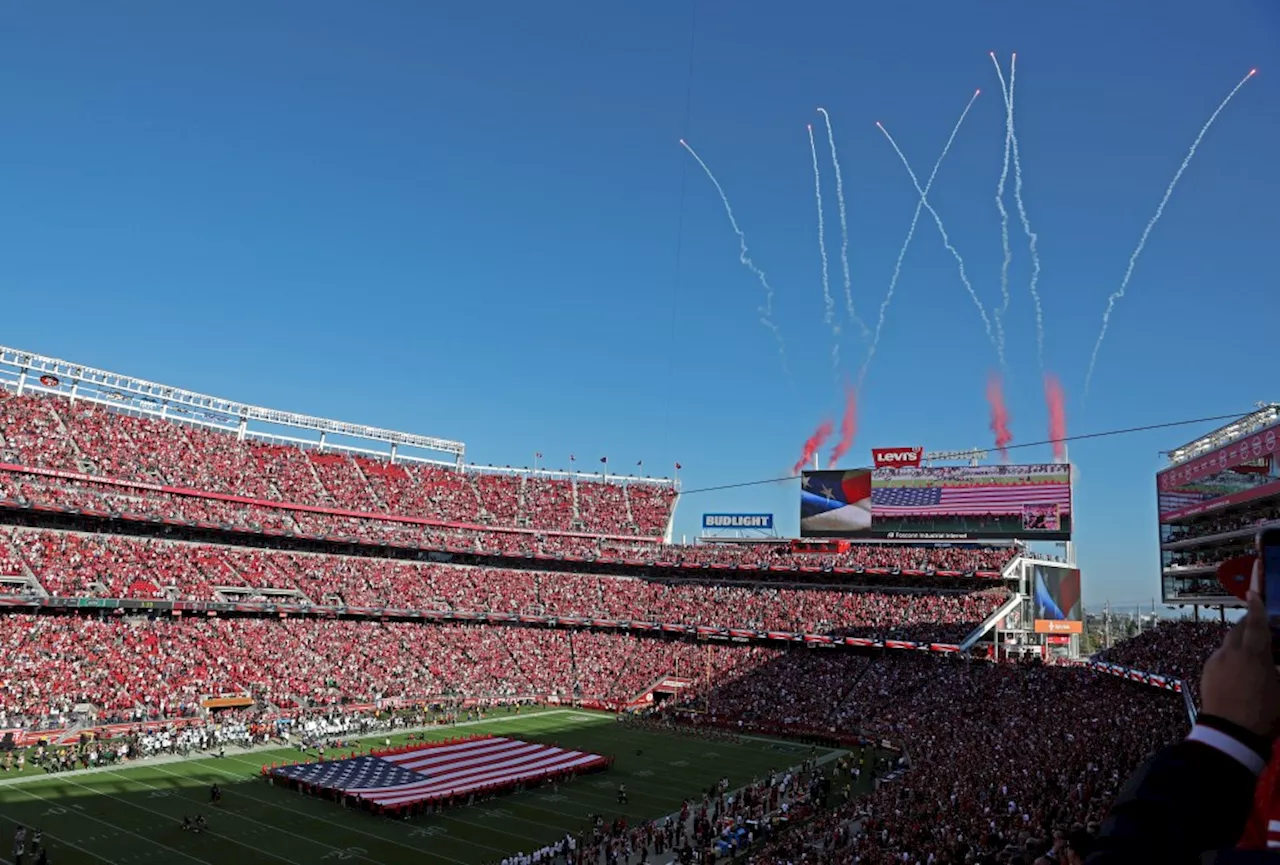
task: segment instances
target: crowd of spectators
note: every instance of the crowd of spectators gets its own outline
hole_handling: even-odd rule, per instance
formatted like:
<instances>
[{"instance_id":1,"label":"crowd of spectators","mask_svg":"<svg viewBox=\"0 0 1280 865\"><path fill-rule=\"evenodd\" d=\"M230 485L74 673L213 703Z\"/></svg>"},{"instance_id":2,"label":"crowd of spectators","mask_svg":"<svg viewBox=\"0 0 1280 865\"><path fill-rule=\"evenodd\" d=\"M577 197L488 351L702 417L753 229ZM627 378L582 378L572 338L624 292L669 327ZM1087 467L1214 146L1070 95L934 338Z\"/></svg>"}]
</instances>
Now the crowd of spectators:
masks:
<instances>
[{"instance_id":1,"label":"crowd of spectators","mask_svg":"<svg viewBox=\"0 0 1280 865\"><path fill-rule=\"evenodd\" d=\"M1222 562L1228 559L1252 553L1254 549L1254 542L1251 536L1232 540L1211 548L1165 554L1166 558L1164 568L1169 571L1208 569L1215 568Z\"/></svg>"},{"instance_id":2,"label":"crowd of spectators","mask_svg":"<svg viewBox=\"0 0 1280 865\"><path fill-rule=\"evenodd\" d=\"M628 701L667 675L726 677L773 659L781 650L758 647L718 646L588 631L556 631L514 627L307 619L214 618L135 619L65 615L8 614L0 617L0 727L63 727L80 712L91 712L95 723L126 723L197 716L205 696L250 696L258 706L276 709L326 707L396 698L431 701L446 698Z\"/></svg>"},{"instance_id":3,"label":"crowd of spectators","mask_svg":"<svg viewBox=\"0 0 1280 865\"><path fill-rule=\"evenodd\" d=\"M628 701L664 676L682 677L687 687L660 711L712 727L813 736L855 734L901 748L904 771L882 781L868 798L835 801L746 854L757 865L788 863L971 862L983 856L1024 864L1061 847L1069 833L1094 828L1125 779L1145 755L1186 731L1185 709L1179 696L1084 668L984 662L915 652L871 657L847 652L668 640L601 632L300 619L136 619L13 614L0 617L0 728L66 721L80 703L93 704L97 721L134 721L195 715L205 694L249 694L260 709L336 707L397 697L416 700L517 699ZM1221 635L1221 629L1172 622L1110 651L1108 660L1187 679Z\"/></svg>"},{"instance_id":4,"label":"crowd of spectators","mask_svg":"<svg viewBox=\"0 0 1280 865\"><path fill-rule=\"evenodd\" d=\"M892 543L854 544L843 552L799 553L786 543L704 543L692 545L665 545L652 541L529 530L478 530L398 522L385 518L318 513L150 490L126 488L80 480L22 475L0 471L0 499L91 513L128 515L149 520L174 521L242 531L344 539L366 544L455 551L490 555L618 561L689 568L700 567L850 569L878 572L979 574L994 577L1020 550L1013 546L915 546Z\"/></svg>"},{"instance_id":5,"label":"crowd of spectators","mask_svg":"<svg viewBox=\"0 0 1280 865\"><path fill-rule=\"evenodd\" d=\"M643 482L618 483L576 475L565 478L481 470L461 472L449 466L417 462L397 462L240 438L220 430L116 412L92 403L0 392L0 461L111 478L124 484L100 483L81 477L52 477L0 471L0 499L67 509L218 526L236 530L351 539L368 543L505 555L618 559L689 566L853 568L914 572L998 573L1017 551L1011 548L941 548L859 545L844 553L795 553L785 544L666 546L657 543L669 524L676 496L673 487ZM240 496L253 501L224 501L195 493ZM402 520L421 519L475 526L421 524ZM350 511L351 515L298 509L320 508Z\"/></svg>"},{"instance_id":6,"label":"crowd of spectators","mask_svg":"<svg viewBox=\"0 0 1280 865\"><path fill-rule=\"evenodd\" d=\"M940 593L856 591L827 587L779 587L557 573L270 550L24 528L0 528L0 559L32 575L50 595L205 601L240 601L269 598L316 605L588 617L731 628L742 628L957 643L1008 598L1004 589Z\"/></svg>"},{"instance_id":7,"label":"crowd of spectators","mask_svg":"<svg viewBox=\"0 0 1280 865\"><path fill-rule=\"evenodd\" d=\"M1189 522L1171 525L1165 541L1174 542L1222 534L1261 526L1267 523L1280 521L1280 508L1273 505L1258 507L1243 512L1200 517Z\"/></svg>"},{"instance_id":8,"label":"crowd of spectators","mask_svg":"<svg viewBox=\"0 0 1280 865\"><path fill-rule=\"evenodd\" d=\"M1208 621L1176 620L1163 622L1158 625L1097 654L1095 659L1151 673L1180 679L1195 693L1204 663L1221 643L1231 623Z\"/></svg>"},{"instance_id":9,"label":"crowd of spectators","mask_svg":"<svg viewBox=\"0 0 1280 865\"><path fill-rule=\"evenodd\" d=\"M247 439L217 429L125 414L93 403L36 395L17 396L0 392L0 459L24 466L87 473L134 483L159 484L210 493L239 495L264 501L355 511L372 515L392 514L474 524L523 525L538 529L656 537L664 533L674 507L675 491L671 486L641 482L621 483L575 475L564 480L532 474L495 475L459 471L447 466L411 461L396 464L331 450L326 452ZM629 501L632 488L640 490L635 508Z\"/></svg>"},{"instance_id":10,"label":"crowd of spectators","mask_svg":"<svg viewBox=\"0 0 1280 865\"><path fill-rule=\"evenodd\" d=\"M810 725L858 732L876 741L884 739L903 748L907 769L898 779L882 782L868 798L850 801L784 833L747 859L759 865L808 862L829 865L899 862L948 864L986 861L1030 863L1054 850L1059 856L1070 832L1094 829L1127 776L1153 750L1186 732L1187 718L1179 697L1087 669L970 662L944 657L902 654L876 659L794 652L730 684L687 696L690 705L710 705L707 723L785 727L795 717ZM857 821L861 832L847 831ZM803 713L792 707L802 699Z\"/></svg>"}]
</instances>

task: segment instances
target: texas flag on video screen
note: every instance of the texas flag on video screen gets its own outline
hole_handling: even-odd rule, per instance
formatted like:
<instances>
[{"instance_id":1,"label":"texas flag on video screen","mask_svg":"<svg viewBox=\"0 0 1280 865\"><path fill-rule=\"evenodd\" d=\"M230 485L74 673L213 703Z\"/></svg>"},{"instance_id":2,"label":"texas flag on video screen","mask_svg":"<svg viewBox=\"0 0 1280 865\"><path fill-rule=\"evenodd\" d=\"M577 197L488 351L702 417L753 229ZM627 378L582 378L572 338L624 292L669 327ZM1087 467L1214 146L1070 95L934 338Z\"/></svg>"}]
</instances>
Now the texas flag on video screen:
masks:
<instances>
[{"instance_id":1,"label":"texas flag on video screen","mask_svg":"<svg viewBox=\"0 0 1280 865\"><path fill-rule=\"evenodd\" d=\"M843 471L821 471L805 472L802 477L801 532L840 532L863 531L870 529L872 521L872 472L866 468Z\"/></svg>"}]
</instances>

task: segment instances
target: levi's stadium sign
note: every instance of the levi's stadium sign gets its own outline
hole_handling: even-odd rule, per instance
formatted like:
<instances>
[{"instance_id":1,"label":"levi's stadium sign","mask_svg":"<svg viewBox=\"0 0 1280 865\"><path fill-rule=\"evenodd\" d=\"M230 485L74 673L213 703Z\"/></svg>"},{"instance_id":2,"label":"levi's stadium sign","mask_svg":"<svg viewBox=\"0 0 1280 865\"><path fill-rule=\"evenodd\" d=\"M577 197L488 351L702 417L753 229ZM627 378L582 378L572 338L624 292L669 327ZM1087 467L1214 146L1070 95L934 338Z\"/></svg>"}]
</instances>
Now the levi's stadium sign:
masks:
<instances>
[{"instance_id":1,"label":"levi's stadium sign","mask_svg":"<svg viewBox=\"0 0 1280 865\"><path fill-rule=\"evenodd\" d=\"M704 529L742 529L773 530L773 514L703 514L702 525Z\"/></svg>"},{"instance_id":2,"label":"levi's stadium sign","mask_svg":"<svg viewBox=\"0 0 1280 865\"><path fill-rule=\"evenodd\" d=\"M907 466L919 467L923 453L923 447L915 447L913 448L872 448L872 454L875 468L891 468Z\"/></svg>"}]
</instances>

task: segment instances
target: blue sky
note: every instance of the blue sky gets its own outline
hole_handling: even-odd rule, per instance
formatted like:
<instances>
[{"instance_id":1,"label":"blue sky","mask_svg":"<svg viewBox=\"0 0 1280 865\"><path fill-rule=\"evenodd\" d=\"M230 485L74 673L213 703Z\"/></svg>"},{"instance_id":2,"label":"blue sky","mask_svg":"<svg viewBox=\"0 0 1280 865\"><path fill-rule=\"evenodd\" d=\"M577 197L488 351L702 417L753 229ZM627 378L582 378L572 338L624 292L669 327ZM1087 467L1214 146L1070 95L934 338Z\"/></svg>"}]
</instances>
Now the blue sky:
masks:
<instances>
[{"instance_id":1,"label":"blue sky","mask_svg":"<svg viewBox=\"0 0 1280 865\"><path fill-rule=\"evenodd\" d=\"M525 465L539 449L551 465L608 454L615 466L684 464L688 489L785 474L814 425L841 407L822 301L807 126L823 104L835 122L847 198L854 304L867 316L879 306L916 200L904 171L873 123L880 119L925 174L974 88L984 88L931 193L985 305L999 297L999 221L993 198L1003 150L1003 113L988 50L1019 52L1018 123L1028 212L1040 239L1048 366L1063 378L1072 433L1237 411L1277 396L1261 325L1280 308L1274 259L1280 167L1280 7L1273 2L791 4L698 0L690 77L691 4L312 2L0 4L0 276L6 296L2 342L262 404L465 440L476 461ZM848 464L866 462L871 445L989 446L984 384L996 357L931 221L921 223L861 397L859 434ZM1153 478L1159 452L1205 430L1196 427L1079 444L1071 452L1079 467L1077 535L1088 604L1147 600L1157 591ZM1036 357L1026 244L1015 218L1007 391L1016 442L1044 439L1048 428ZM1210 131L1151 238L1113 320L1087 404L1081 386L1106 299L1193 137L1221 99L1252 66L1260 70ZM768 272L795 382L784 378L772 338L756 319L762 290L744 268L716 193L676 142L685 135L722 180L759 265ZM692 535L702 511L776 511L784 531L797 527L795 484L688 496L677 529ZM819 126L833 290L842 309L834 187ZM841 350L853 375L866 347L850 331Z\"/></svg>"}]
</instances>

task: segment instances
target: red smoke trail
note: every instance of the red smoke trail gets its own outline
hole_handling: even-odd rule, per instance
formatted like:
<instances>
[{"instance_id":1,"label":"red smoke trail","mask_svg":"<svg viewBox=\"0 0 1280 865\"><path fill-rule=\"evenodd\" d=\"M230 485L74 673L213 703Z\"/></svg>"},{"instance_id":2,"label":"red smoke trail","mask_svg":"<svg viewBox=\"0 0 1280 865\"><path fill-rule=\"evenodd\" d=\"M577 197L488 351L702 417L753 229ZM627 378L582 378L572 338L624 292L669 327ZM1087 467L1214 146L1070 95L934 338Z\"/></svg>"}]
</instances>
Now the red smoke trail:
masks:
<instances>
[{"instance_id":1,"label":"red smoke trail","mask_svg":"<svg viewBox=\"0 0 1280 865\"><path fill-rule=\"evenodd\" d=\"M840 438L831 451L829 457L829 467L835 468L839 460L851 448L857 429L857 413L856 392L852 386L846 383L846 399L844 411L840 425Z\"/></svg>"},{"instance_id":2,"label":"red smoke trail","mask_svg":"<svg viewBox=\"0 0 1280 865\"><path fill-rule=\"evenodd\" d=\"M793 468L793 473L798 475L801 471L811 460L814 455L831 435L833 431L833 424L831 420L824 420L804 444L801 457Z\"/></svg>"},{"instance_id":3,"label":"red smoke trail","mask_svg":"<svg viewBox=\"0 0 1280 865\"><path fill-rule=\"evenodd\" d=\"M1065 405L1063 390L1059 381L1052 373L1046 373L1045 378L1045 392L1049 415L1049 437L1052 441L1055 460L1060 462L1065 460L1066 450L1064 441L1067 435Z\"/></svg>"},{"instance_id":4,"label":"red smoke trail","mask_svg":"<svg viewBox=\"0 0 1280 865\"><path fill-rule=\"evenodd\" d=\"M995 446L1000 452L1003 459L1007 460L1007 446L1014 440L1008 426L1010 416L1005 406L1001 379L997 373L993 373L988 382L986 394L991 408L991 415L990 428L995 434Z\"/></svg>"}]
</instances>

